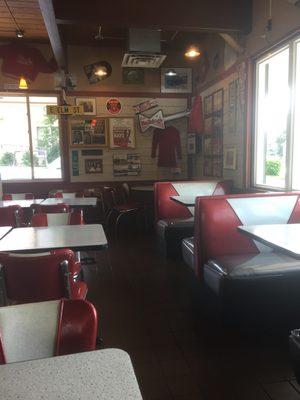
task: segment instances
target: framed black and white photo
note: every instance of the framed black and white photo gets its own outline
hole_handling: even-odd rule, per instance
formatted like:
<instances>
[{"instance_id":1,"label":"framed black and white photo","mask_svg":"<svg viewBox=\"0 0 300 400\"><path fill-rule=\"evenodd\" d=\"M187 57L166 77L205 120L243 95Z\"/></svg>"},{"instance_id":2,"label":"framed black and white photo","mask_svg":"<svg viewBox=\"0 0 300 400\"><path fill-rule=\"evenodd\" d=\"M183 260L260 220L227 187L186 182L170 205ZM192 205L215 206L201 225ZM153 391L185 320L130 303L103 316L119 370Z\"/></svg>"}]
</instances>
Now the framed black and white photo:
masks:
<instances>
[{"instance_id":1,"label":"framed black and white photo","mask_svg":"<svg viewBox=\"0 0 300 400\"><path fill-rule=\"evenodd\" d=\"M85 159L85 173L88 174L94 174L103 173L103 160L101 159Z\"/></svg>"},{"instance_id":2,"label":"framed black and white photo","mask_svg":"<svg viewBox=\"0 0 300 400\"><path fill-rule=\"evenodd\" d=\"M192 68L161 68L161 93L192 93ZM170 75L170 71L172 72Z\"/></svg>"},{"instance_id":3,"label":"framed black and white photo","mask_svg":"<svg viewBox=\"0 0 300 400\"><path fill-rule=\"evenodd\" d=\"M70 147L106 147L108 144L107 121L105 118L96 118L92 119L74 119L70 120L69 137Z\"/></svg>"},{"instance_id":4,"label":"framed black and white photo","mask_svg":"<svg viewBox=\"0 0 300 400\"><path fill-rule=\"evenodd\" d=\"M96 99L92 98L76 98L75 101L76 105L81 106L83 106L84 114L85 115L96 115Z\"/></svg>"}]
</instances>

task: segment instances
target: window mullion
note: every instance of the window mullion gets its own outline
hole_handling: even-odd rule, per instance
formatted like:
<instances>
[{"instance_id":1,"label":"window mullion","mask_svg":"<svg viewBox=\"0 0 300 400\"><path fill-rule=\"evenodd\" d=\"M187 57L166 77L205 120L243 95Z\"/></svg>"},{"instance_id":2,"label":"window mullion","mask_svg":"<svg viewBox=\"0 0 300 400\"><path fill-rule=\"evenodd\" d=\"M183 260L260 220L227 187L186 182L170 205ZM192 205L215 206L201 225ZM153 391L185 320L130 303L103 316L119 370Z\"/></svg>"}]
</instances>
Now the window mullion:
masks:
<instances>
[{"instance_id":1,"label":"window mullion","mask_svg":"<svg viewBox=\"0 0 300 400\"><path fill-rule=\"evenodd\" d=\"M31 174L33 180L34 178L34 164L33 149L32 132L31 121L30 106L29 97L27 94L26 98L27 110L28 125L29 143L30 158L31 164Z\"/></svg>"}]
</instances>

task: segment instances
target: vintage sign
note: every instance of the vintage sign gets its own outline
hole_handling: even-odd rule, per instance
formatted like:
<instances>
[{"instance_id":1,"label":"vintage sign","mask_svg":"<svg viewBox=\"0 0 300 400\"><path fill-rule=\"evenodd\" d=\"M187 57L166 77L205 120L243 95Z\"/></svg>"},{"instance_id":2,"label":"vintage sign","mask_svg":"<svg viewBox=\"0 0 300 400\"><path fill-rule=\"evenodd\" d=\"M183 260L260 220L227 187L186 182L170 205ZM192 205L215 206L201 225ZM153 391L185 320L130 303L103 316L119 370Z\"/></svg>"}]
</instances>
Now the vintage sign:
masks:
<instances>
[{"instance_id":1,"label":"vintage sign","mask_svg":"<svg viewBox=\"0 0 300 400\"><path fill-rule=\"evenodd\" d=\"M126 149L135 148L135 123L134 118L109 118L109 138L110 148L115 149Z\"/></svg>"},{"instance_id":2,"label":"vintage sign","mask_svg":"<svg viewBox=\"0 0 300 400\"><path fill-rule=\"evenodd\" d=\"M155 99L152 99L148 100L139 104L133 106L133 108L136 114L138 114L153 108L157 106L158 106L158 101Z\"/></svg>"},{"instance_id":3,"label":"vintage sign","mask_svg":"<svg viewBox=\"0 0 300 400\"><path fill-rule=\"evenodd\" d=\"M120 100L119 100L116 98L112 98L108 100L106 104L107 111L112 114L117 114L121 112L122 106Z\"/></svg>"},{"instance_id":4,"label":"vintage sign","mask_svg":"<svg viewBox=\"0 0 300 400\"><path fill-rule=\"evenodd\" d=\"M79 159L78 152L77 150L73 150L72 153L72 175L75 176L79 176Z\"/></svg>"},{"instance_id":5,"label":"vintage sign","mask_svg":"<svg viewBox=\"0 0 300 400\"><path fill-rule=\"evenodd\" d=\"M151 127L156 128L163 129L165 128L164 119L163 113L161 109L154 114L150 117L145 116L141 114L138 115L141 132L144 132Z\"/></svg>"},{"instance_id":6,"label":"vintage sign","mask_svg":"<svg viewBox=\"0 0 300 400\"><path fill-rule=\"evenodd\" d=\"M47 115L72 115L83 114L84 112L84 110L83 106L72 106L68 105L60 106L51 105L47 105L46 108Z\"/></svg>"}]
</instances>

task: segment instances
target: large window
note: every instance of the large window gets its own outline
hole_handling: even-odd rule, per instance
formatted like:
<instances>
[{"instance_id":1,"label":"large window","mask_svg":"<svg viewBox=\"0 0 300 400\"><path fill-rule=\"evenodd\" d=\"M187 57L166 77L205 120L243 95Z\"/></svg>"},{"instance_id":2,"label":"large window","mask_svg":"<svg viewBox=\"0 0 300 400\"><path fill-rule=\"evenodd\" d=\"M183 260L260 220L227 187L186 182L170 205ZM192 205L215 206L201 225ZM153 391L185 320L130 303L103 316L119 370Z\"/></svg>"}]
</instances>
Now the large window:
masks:
<instances>
[{"instance_id":1,"label":"large window","mask_svg":"<svg viewBox=\"0 0 300 400\"><path fill-rule=\"evenodd\" d=\"M61 164L61 158L59 124L57 117L46 114L46 104L57 104L57 96L47 97L25 95L6 95L0 96L0 172L2 180L23 180L46 179L62 179Z\"/></svg>"},{"instance_id":2,"label":"large window","mask_svg":"<svg viewBox=\"0 0 300 400\"><path fill-rule=\"evenodd\" d=\"M283 189L300 189L300 69L300 39L296 39L274 52L256 61L256 95L255 126L253 182L255 186Z\"/></svg>"}]
</instances>

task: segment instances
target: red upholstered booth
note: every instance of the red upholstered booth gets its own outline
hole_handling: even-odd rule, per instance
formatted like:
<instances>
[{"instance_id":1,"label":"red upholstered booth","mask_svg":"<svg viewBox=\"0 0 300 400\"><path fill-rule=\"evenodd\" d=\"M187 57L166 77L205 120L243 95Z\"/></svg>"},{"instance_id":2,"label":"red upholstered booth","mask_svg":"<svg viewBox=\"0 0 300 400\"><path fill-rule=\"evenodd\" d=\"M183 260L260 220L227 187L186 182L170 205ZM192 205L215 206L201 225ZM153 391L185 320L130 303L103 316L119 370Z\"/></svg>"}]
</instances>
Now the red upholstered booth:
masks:
<instances>
[{"instance_id":1,"label":"red upholstered booth","mask_svg":"<svg viewBox=\"0 0 300 400\"><path fill-rule=\"evenodd\" d=\"M162 246L167 256L176 256L180 255L180 245L183 238L193 234L194 226L194 207L187 207L172 200L170 196L210 196L223 195L232 191L232 181L203 180L201 181L185 181L163 182L157 182L155 185L154 195L155 207L155 214L156 230Z\"/></svg>"},{"instance_id":2,"label":"red upholstered booth","mask_svg":"<svg viewBox=\"0 0 300 400\"><path fill-rule=\"evenodd\" d=\"M194 240L190 239L188 245L184 239L183 244L183 253L193 252L193 261L190 265L199 279L217 295L232 294L233 289L243 295L247 292L247 288L255 288L257 297L258 288L261 288L263 293L280 286L289 291L294 284L300 280L300 262L289 256L275 251L264 245L237 231L237 227L243 225L300 223L300 193L267 193L265 194L247 194L213 197L199 197L196 202L195 219L195 233ZM188 261L192 259L184 255L184 259ZM299 292L298 285L295 293Z\"/></svg>"},{"instance_id":3,"label":"red upholstered booth","mask_svg":"<svg viewBox=\"0 0 300 400\"><path fill-rule=\"evenodd\" d=\"M95 307L90 303L84 300L71 300L64 299L52 301L33 303L3 307L0 308L0 364L4 364L24 361L95 350L98 324L97 313Z\"/></svg>"},{"instance_id":4,"label":"red upholstered booth","mask_svg":"<svg viewBox=\"0 0 300 400\"><path fill-rule=\"evenodd\" d=\"M22 209L20 206L16 205L11 205L13 206L4 207L0 208L0 226L8 226L17 227L21 226L22 222L22 215L23 217Z\"/></svg>"},{"instance_id":5,"label":"red upholstered booth","mask_svg":"<svg viewBox=\"0 0 300 400\"><path fill-rule=\"evenodd\" d=\"M2 295L4 304L12 302L17 303L26 303L51 300L63 298L76 299L85 299L87 292L87 287L85 283L80 281L76 282L75 278L80 270L80 266L77 261L74 252L68 249L62 249L49 252L33 254L0 253Z\"/></svg>"},{"instance_id":6,"label":"red upholstered booth","mask_svg":"<svg viewBox=\"0 0 300 400\"><path fill-rule=\"evenodd\" d=\"M34 197L33 193L19 193L15 194L3 194L2 199L5 200L30 200L34 199Z\"/></svg>"},{"instance_id":7,"label":"red upholstered booth","mask_svg":"<svg viewBox=\"0 0 300 400\"><path fill-rule=\"evenodd\" d=\"M36 204L32 204L31 207L33 213L64 213L69 212L70 207L69 206L68 204L64 203L59 203L50 205Z\"/></svg>"},{"instance_id":8,"label":"red upholstered booth","mask_svg":"<svg viewBox=\"0 0 300 400\"><path fill-rule=\"evenodd\" d=\"M66 225L80 225L84 224L83 211L82 209L76 209L69 213L37 213L32 216L31 222L31 226L34 227L57 226Z\"/></svg>"}]
</instances>

